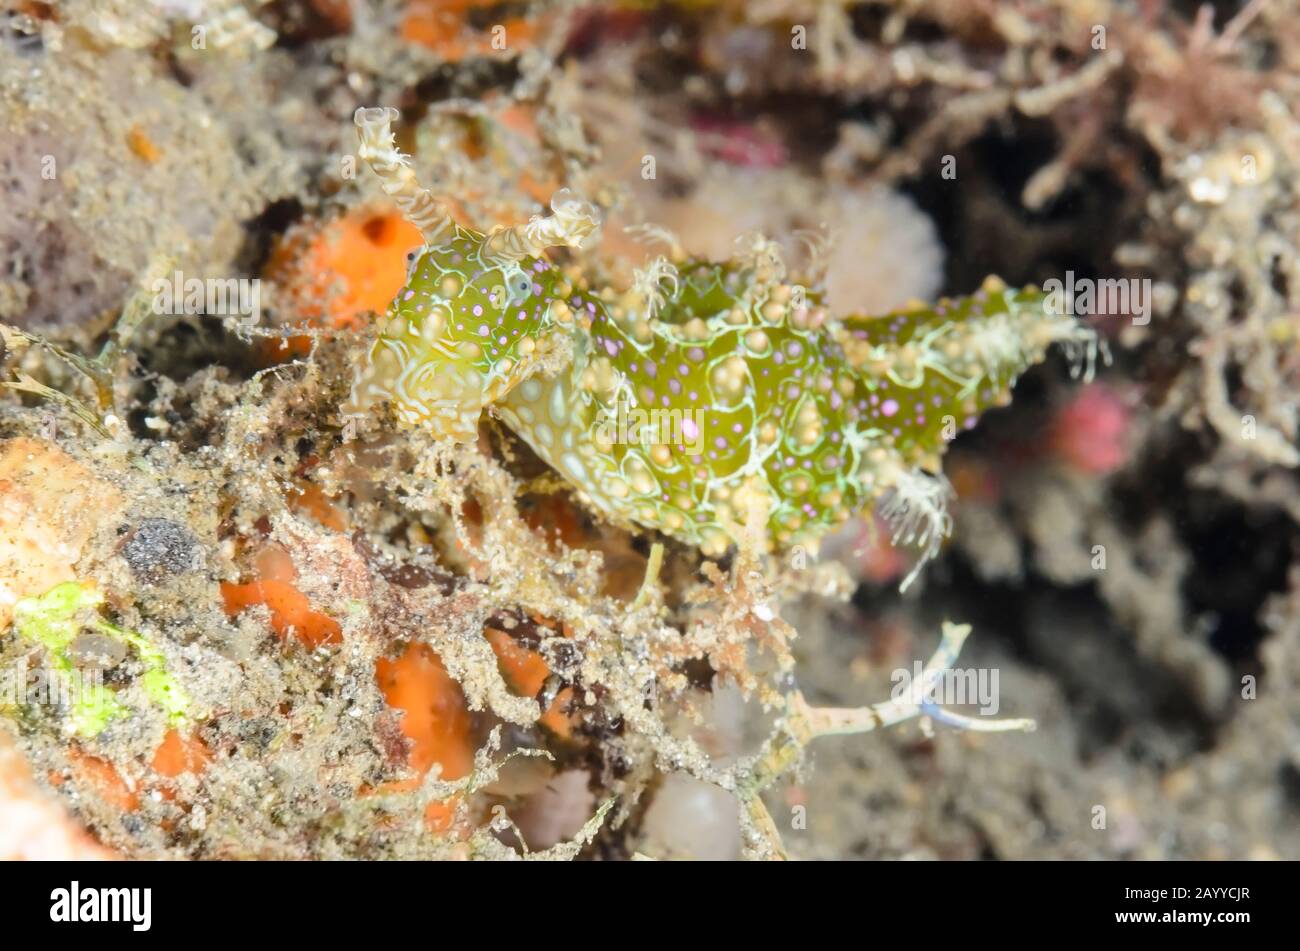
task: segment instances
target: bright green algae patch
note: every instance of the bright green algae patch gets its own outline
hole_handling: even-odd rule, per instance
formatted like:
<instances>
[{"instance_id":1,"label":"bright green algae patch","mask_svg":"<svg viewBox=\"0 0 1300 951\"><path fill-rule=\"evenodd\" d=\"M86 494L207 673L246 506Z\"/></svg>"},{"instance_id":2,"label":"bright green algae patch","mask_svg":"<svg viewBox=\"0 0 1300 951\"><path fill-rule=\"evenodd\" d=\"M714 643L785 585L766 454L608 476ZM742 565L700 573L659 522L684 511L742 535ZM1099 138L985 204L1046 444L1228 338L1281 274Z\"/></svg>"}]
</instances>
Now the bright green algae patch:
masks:
<instances>
[{"instance_id":1,"label":"bright green algae patch","mask_svg":"<svg viewBox=\"0 0 1300 951\"><path fill-rule=\"evenodd\" d=\"M88 629L107 636L133 650L143 671L137 679L151 701L164 711L171 726L177 726L191 718L191 699L177 680L167 669L164 656L147 638L103 620L99 612L105 598L98 589L73 581L60 584L44 594L18 601L14 608L14 628L20 638L44 647L48 655L48 666L60 683L61 689L69 699L68 728L75 736L92 737L102 732L113 720L127 716L131 712L111 688L90 681L80 673L72 658L72 644L79 634Z\"/></svg>"}]
</instances>

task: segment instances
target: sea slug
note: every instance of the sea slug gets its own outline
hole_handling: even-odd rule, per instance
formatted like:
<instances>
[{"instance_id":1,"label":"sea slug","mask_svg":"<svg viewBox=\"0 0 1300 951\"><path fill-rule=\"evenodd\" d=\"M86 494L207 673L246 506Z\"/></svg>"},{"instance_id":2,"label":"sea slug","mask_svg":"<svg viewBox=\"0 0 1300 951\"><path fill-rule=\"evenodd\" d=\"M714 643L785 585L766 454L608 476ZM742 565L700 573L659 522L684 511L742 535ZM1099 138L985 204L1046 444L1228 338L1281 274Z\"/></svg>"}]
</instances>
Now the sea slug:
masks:
<instances>
[{"instance_id":1,"label":"sea slug","mask_svg":"<svg viewBox=\"0 0 1300 951\"><path fill-rule=\"evenodd\" d=\"M1017 377L1057 343L1089 374L1099 348L1095 334L1068 314L1054 313L1038 289L1014 290L992 277L972 296L880 316L830 315L817 279L794 280L774 245L758 237L745 254L721 264L689 259L679 251L651 262L625 291L595 286L581 266L560 267L544 254L553 245L580 249L599 226L595 208L562 191L552 202L553 215L485 234L458 226L418 182L390 134L395 109L360 109L356 114L361 154L425 239L357 375L346 412L359 413L388 401L400 423L463 442L475 438L482 409L489 408L578 490L582 500L614 523L659 530L716 557L750 536L766 549L813 548L824 533L867 505L878 504L900 540L933 555L949 529L948 488L938 462L948 441L989 407L1006 402Z\"/></svg>"}]
</instances>

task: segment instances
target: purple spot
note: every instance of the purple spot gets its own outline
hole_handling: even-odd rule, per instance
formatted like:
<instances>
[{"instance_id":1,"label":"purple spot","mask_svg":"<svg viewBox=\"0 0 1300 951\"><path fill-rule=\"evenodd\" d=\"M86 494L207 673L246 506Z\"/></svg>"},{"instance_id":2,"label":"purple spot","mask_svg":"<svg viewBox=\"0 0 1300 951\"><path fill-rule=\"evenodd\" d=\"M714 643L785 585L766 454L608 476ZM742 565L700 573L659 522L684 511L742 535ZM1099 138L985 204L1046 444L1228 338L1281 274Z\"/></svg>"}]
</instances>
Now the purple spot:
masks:
<instances>
[{"instance_id":1,"label":"purple spot","mask_svg":"<svg viewBox=\"0 0 1300 951\"><path fill-rule=\"evenodd\" d=\"M479 304L475 304L472 309L473 316L481 316L483 312L483 307Z\"/></svg>"},{"instance_id":2,"label":"purple spot","mask_svg":"<svg viewBox=\"0 0 1300 951\"><path fill-rule=\"evenodd\" d=\"M614 341L608 338L604 338L604 347L608 355L612 357L617 356L619 348Z\"/></svg>"},{"instance_id":3,"label":"purple spot","mask_svg":"<svg viewBox=\"0 0 1300 951\"><path fill-rule=\"evenodd\" d=\"M892 398L884 401L881 407L882 414L887 417L892 417L898 412L899 406L898 402Z\"/></svg>"}]
</instances>

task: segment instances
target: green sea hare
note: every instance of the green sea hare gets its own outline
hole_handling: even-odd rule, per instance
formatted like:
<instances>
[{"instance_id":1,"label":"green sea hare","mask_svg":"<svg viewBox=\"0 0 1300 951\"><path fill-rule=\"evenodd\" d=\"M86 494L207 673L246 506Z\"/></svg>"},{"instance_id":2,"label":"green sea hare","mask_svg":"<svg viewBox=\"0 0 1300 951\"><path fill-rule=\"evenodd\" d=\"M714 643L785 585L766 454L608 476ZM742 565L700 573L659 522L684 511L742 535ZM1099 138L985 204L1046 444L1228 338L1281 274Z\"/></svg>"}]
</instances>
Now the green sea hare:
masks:
<instances>
[{"instance_id":1,"label":"green sea hare","mask_svg":"<svg viewBox=\"0 0 1300 951\"><path fill-rule=\"evenodd\" d=\"M865 507L877 503L899 540L933 554L948 531L947 488L938 462L948 441L991 406L1007 402L1016 377L1059 343L1090 373L1098 346L1095 334L1069 315L1052 311L1038 289L1013 290L991 277L975 295L874 317L830 315L817 282L792 281L775 246L759 238L748 255L723 263L659 257L625 291L592 288L581 267L560 268L544 255L549 246L579 247L598 226L594 208L562 192L552 203L553 215L485 234L458 227L415 179L388 130L395 110L358 110L361 153L426 239L354 382L349 413L389 402L399 422L459 441L474 439L480 414L488 406L576 489L584 501L614 523L656 529L717 556L749 537L768 549L815 546L824 533Z\"/></svg>"}]
</instances>

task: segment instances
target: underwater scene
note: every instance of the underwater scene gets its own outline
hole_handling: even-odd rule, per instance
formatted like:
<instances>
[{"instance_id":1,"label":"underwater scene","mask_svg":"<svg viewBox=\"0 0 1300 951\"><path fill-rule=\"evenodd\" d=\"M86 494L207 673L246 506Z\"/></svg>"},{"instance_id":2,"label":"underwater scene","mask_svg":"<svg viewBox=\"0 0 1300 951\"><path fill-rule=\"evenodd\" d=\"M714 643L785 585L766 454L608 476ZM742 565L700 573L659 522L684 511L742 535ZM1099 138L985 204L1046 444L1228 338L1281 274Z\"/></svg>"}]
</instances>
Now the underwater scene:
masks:
<instances>
[{"instance_id":1,"label":"underwater scene","mask_svg":"<svg viewBox=\"0 0 1300 951\"><path fill-rule=\"evenodd\" d=\"M508 0L6 0L0 4L0 858L488 860L1300 859L1300 16L1290 0Z\"/></svg>"}]
</instances>

